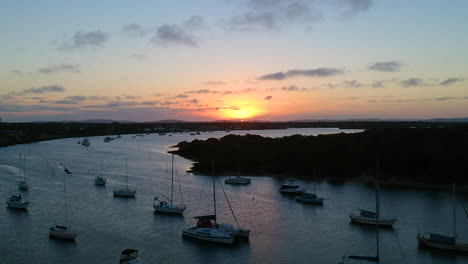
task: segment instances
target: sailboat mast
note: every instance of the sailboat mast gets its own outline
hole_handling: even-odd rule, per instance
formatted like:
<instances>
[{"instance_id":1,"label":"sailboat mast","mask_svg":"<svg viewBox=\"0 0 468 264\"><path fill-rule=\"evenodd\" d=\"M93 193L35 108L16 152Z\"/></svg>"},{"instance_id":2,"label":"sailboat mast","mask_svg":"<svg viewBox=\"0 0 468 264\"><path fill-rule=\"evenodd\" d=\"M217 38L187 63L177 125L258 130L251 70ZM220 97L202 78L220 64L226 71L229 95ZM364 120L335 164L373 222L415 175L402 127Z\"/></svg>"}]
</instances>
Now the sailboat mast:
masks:
<instances>
[{"instance_id":1,"label":"sailboat mast","mask_svg":"<svg viewBox=\"0 0 468 264\"><path fill-rule=\"evenodd\" d=\"M214 210L215 220L214 220L216 224L216 200L215 185L215 181L214 164L214 160L212 160L212 177L213 193L213 200Z\"/></svg>"},{"instance_id":2,"label":"sailboat mast","mask_svg":"<svg viewBox=\"0 0 468 264\"><path fill-rule=\"evenodd\" d=\"M126 163L126 171L125 176L126 190L128 190L128 171L127 158L125 159Z\"/></svg>"},{"instance_id":3,"label":"sailboat mast","mask_svg":"<svg viewBox=\"0 0 468 264\"><path fill-rule=\"evenodd\" d=\"M172 163L171 178L171 196L170 203L172 206L173 200L173 190L174 174L174 154L172 154Z\"/></svg>"},{"instance_id":4,"label":"sailboat mast","mask_svg":"<svg viewBox=\"0 0 468 264\"><path fill-rule=\"evenodd\" d=\"M63 173L64 177L64 201L65 217L65 226L67 226L68 219L67 218L67 202L66 185L66 175L67 174Z\"/></svg>"},{"instance_id":5,"label":"sailboat mast","mask_svg":"<svg viewBox=\"0 0 468 264\"><path fill-rule=\"evenodd\" d=\"M376 174L376 262L379 263L379 228L380 210L379 202L380 196L380 186L379 167L379 161L377 158L376 165L377 169Z\"/></svg>"},{"instance_id":6,"label":"sailboat mast","mask_svg":"<svg viewBox=\"0 0 468 264\"><path fill-rule=\"evenodd\" d=\"M453 234L455 241L456 239L456 208L455 203L456 205L455 188L455 181L452 182L453 199L453 230Z\"/></svg>"},{"instance_id":7,"label":"sailboat mast","mask_svg":"<svg viewBox=\"0 0 468 264\"><path fill-rule=\"evenodd\" d=\"M103 174L103 155L102 153L101 160L101 177L103 178L104 177Z\"/></svg>"}]
</instances>

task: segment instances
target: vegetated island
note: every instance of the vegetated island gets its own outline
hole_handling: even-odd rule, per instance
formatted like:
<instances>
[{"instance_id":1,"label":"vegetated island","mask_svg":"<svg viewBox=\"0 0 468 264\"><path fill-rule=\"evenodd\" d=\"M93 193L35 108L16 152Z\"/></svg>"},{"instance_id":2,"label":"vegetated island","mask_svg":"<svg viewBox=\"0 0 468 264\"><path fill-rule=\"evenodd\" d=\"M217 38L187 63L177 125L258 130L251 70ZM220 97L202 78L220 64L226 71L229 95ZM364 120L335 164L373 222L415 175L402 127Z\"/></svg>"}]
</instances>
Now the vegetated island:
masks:
<instances>
[{"instance_id":1,"label":"vegetated island","mask_svg":"<svg viewBox=\"0 0 468 264\"><path fill-rule=\"evenodd\" d=\"M426 187L449 183L454 179L459 185L468 185L468 125L455 127L443 128L373 128L360 133L346 133L312 136L295 135L278 138L271 138L248 134L244 136L234 135L228 135L218 139L185 141L177 144L178 149L171 152L194 161L191 171L197 174L210 174L211 168L211 161L215 160L216 171L220 173L236 175L239 170L242 174L259 175L290 175L313 178L317 175L339 181L355 178L373 180L376 169L376 159L379 158L382 180L397 185L405 183L414 187Z\"/></svg>"}]
</instances>

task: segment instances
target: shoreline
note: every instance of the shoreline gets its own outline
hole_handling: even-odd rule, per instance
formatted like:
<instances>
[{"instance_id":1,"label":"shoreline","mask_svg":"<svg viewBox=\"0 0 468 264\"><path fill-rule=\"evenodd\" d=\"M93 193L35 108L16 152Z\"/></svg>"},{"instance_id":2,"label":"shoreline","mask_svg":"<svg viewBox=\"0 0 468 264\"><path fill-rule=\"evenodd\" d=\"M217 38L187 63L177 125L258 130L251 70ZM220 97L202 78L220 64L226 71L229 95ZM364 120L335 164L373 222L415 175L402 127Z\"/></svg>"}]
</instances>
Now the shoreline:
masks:
<instances>
[{"instance_id":1,"label":"shoreline","mask_svg":"<svg viewBox=\"0 0 468 264\"><path fill-rule=\"evenodd\" d=\"M375 178L368 176L353 176L346 179L331 177L318 177L314 178L303 176L299 176L291 174L268 174L250 173L228 172L217 172L216 176L226 177L239 176L243 176L255 178L256 177L273 177L281 179L286 179L290 178L303 180L316 181L326 181L331 184L342 184L349 182L359 183L365 185L375 185ZM404 180L391 177L393 178L380 179L380 183L381 187L392 188L398 188L414 190L430 190L452 192L452 184L446 183L447 184L435 183L426 183L410 180ZM210 173L205 173L198 171L192 171L191 169L186 171L188 173L199 176L206 176L211 177ZM461 185L456 187L457 192L464 193L468 193L468 185Z\"/></svg>"}]
</instances>

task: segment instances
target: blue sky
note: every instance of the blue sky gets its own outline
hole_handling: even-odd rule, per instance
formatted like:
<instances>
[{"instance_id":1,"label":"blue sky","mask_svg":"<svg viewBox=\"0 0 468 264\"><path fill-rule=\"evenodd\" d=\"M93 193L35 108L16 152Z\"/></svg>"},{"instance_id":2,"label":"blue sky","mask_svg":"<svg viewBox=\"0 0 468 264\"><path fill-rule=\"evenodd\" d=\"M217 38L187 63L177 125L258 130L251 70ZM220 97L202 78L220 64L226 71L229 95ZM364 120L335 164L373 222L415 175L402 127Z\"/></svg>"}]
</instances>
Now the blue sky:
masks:
<instances>
[{"instance_id":1,"label":"blue sky","mask_svg":"<svg viewBox=\"0 0 468 264\"><path fill-rule=\"evenodd\" d=\"M407 118L464 117L468 111L468 91L466 83L468 64L467 1L335 0L264 0L160 1L32 1L4 1L0 14L0 29L4 36L0 45L0 116L7 121L51 120L101 118L145 121L172 118L189 120L240 119L284 120L310 118ZM281 79L260 78L275 73L283 74Z\"/></svg>"}]
</instances>

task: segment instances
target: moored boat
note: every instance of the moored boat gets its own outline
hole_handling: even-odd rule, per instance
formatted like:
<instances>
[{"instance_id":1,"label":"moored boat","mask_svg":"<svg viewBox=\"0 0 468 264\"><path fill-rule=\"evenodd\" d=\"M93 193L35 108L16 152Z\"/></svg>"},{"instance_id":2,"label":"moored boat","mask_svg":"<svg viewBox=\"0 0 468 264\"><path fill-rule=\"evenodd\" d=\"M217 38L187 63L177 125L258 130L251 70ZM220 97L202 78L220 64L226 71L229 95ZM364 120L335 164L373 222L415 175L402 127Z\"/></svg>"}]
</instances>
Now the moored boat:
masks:
<instances>
[{"instance_id":1,"label":"moored boat","mask_svg":"<svg viewBox=\"0 0 468 264\"><path fill-rule=\"evenodd\" d=\"M23 200L21 194L16 194L14 195L13 195L9 198L6 201L7 205L9 208L18 209L27 209L28 205L29 205L29 201Z\"/></svg>"},{"instance_id":2,"label":"moored boat","mask_svg":"<svg viewBox=\"0 0 468 264\"><path fill-rule=\"evenodd\" d=\"M288 194L301 194L306 190L296 184L295 184L294 180L289 180L288 183L282 184L281 188L279 190L280 192Z\"/></svg>"},{"instance_id":3,"label":"moored boat","mask_svg":"<svg viewBox=\"0 0 468 264\"><path fill-rule=\"evenodd\" d=\"M238 176L234 176L236 177L231 177L225 180L225 184L249 184L251 183L251 179Z\"/></svg>"},{"instance_id":4,"label":"moored boat","mask_svg":"<svg viewBox=\"0 0 468 264\"><path fill-rule=\"evenodd\" d=\"M119 263L122 264L142 264L142 263L139 258L139 255L138 250L134 249L126 249L121 252Z\"/></svg>"}]
</instances>

